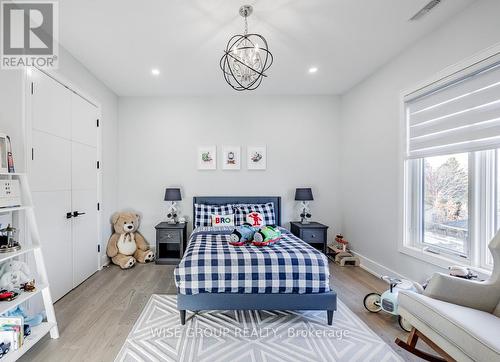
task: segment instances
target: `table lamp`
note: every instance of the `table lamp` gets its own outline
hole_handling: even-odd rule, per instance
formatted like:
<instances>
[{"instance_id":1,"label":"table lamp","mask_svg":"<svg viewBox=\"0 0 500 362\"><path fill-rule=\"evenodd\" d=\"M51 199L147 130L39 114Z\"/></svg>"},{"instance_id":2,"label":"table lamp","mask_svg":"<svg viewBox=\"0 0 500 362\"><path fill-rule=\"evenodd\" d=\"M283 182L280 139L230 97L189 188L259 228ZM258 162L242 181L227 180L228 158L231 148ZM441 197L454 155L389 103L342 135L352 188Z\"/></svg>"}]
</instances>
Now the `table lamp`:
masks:
<instances>
[{"instance_id":1,"label":"table lamp","mask_svg":"<svg viewBox=\"0 0 500 362\"><path fill-rule=\"evenodd\" d=\"M167 211L167 220L166 222L170 224L176 224L177 222L177 208L176 206L177 202L175 201L182 201L180 189L178 188L166 188L164 200L171 203Z\"/></svg>"},{"instance_id":2,"label":"table lamp","mask_svg":"<svg viewBox=\"0 0 500 362\"><path fill-rule=\"evenodd\" d=\"M295 195L295 201L300 201L300 203L302 211L300 215L302 224L309 224L308 220L311 216L309 206L309 201L310 201L314 200L311 188L296 188Z\"/></svg>"}]
</instances>

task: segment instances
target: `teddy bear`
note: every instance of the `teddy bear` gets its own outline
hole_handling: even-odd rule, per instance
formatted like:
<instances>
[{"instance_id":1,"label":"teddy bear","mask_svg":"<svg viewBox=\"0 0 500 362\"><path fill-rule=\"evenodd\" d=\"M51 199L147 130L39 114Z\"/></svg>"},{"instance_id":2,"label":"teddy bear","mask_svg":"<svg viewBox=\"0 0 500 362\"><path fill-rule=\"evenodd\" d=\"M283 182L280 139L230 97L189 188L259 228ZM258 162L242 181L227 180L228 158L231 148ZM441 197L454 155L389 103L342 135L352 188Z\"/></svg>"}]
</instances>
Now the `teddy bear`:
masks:
<instances>
[{"instance_id":1,"label":"teddy bear","mask_svg":"<svg viewBox=\"0 0 500 362\"><path fill-rule=\"evenodd\" d=\"M137 213L131 212L117 212L112 216L111 221L113 226L114 232L109 239L107 247L107 254L111 259L113 263L119 266L123 269L128 269L134 266L136 262L142 263L146 263L154 260L154 253L150 250L147 242L143 236L137 231L140 223L140 217Z\"/></svg>"},{"instance_id":2,"label":"teddy bear","mask_svg":"<svg viewBox=\"0 0 500 362\"><path fill-rule=\"evenodd\" d=\"M23 262L18 260L11 259L3 263L0 267L0 289L5 289L11 291L15 289L20 289L21 285L32 280L31 272L27 264Z\"/></svg>"}]
</instances>

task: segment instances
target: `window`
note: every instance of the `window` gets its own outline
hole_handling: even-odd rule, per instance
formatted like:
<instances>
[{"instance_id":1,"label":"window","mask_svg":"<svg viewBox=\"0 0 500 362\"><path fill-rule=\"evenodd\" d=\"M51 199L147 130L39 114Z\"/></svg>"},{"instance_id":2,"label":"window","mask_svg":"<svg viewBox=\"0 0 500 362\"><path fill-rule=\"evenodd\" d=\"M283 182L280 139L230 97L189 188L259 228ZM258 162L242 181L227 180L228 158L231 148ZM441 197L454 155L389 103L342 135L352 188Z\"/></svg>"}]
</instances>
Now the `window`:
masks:
<instances>
[{"instance_id":1,"label":"window","mask_svg":"<svg viewBox=\"0 0 500 362\"><path fill-rule=\"evenodd\" d=\"M404 97L406 129L405 187L405 227L403 251L427 260L433 260L445 265L452 259L460 263L480 268L491 269L493 262L487 245L500 226L500 53L432 83Z\"/></svg>"},{"instance_id":2,"label":"window","mask_svg":"<svg viewBox=\"0 0 500 362\"><path fill-rule=\"evenodd\" d=\"M469 200L468 190L469 184L468 153L430 157L424 158L423 177L424 192L423 197L423 234L422 243L428 246L453 252L462 255L466 255L468 248L469 220L469 212L468 208Z\"/></svg>"}]
</instances>

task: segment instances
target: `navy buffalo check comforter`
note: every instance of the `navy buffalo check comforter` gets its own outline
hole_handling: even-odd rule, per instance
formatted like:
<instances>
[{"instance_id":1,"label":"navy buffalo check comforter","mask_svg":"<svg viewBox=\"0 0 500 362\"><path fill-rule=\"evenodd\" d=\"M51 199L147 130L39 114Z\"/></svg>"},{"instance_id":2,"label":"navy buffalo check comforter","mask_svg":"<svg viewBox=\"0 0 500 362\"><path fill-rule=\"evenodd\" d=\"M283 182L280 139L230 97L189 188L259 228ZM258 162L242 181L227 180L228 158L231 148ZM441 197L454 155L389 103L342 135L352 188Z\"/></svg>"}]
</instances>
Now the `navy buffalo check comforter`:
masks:
<instances>
[{"instance_id":1,"label":"navy buffalo check comforter","mask_svg":"<svg viewBox=\"0 0 500 362\"><path fill-rule=\"evenodd\" d=\"M328 261L326 256L295 236L285 229L281 228L283 238L270 246L261 247L251 246L233 246L228 243L229 235L233 228L223 228L201 227L194 230L183 258L175 270L175 280L179 293L187 295L202 293L321 293L330 291Z\"/></svg>"}]
</instances>

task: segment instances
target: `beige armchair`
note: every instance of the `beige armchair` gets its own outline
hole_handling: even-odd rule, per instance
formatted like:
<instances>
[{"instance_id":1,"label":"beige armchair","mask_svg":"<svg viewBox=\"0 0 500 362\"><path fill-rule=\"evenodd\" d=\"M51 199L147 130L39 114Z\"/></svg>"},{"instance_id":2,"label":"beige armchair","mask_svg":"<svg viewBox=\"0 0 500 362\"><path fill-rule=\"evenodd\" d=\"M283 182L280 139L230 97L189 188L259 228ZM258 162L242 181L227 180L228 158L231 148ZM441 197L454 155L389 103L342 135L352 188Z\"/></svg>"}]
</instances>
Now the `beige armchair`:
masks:
<instances>
[{"instance_id":1,"label":"beige armchair","mask_svg":"<svg viewBox=\"0 0 500 362\"><path fill-rule=\"evenodd\" d=\"M399 314L413 325L413 329L406 342L396 339L398 345L424 359L432 361L500 361L500 230L488 245L494 261L494 267L490 278L481 282L470 280L462 279L439 273L434 274L423 294L408 292L399 292ZM416 345L419 338L440 354L442 358L436 357L417 349Z\"/></svg>"}]
</instances>

